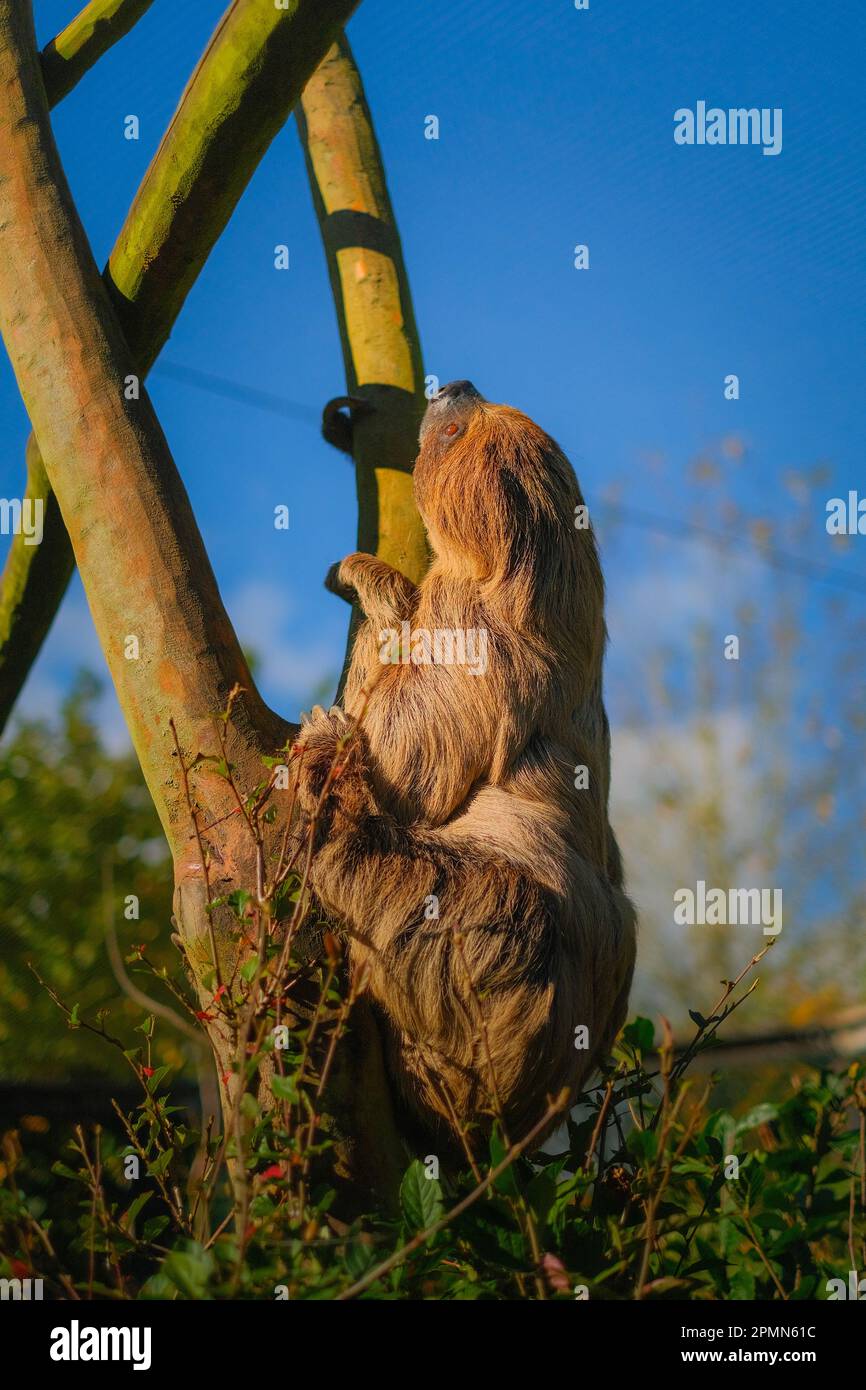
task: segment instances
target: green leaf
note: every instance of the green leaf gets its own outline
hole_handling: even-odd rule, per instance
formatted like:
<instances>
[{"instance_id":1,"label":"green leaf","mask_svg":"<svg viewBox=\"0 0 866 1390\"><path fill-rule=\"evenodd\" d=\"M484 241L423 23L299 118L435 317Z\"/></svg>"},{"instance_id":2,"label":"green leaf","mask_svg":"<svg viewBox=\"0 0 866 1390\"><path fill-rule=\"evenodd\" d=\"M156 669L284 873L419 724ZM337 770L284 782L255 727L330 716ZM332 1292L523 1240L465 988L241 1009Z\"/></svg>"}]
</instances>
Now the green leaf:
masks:
<instances>
[{"instance_id":1,"label":"green leaf","mask_svg":"<svg viewBox=\"0 0 866 1390\"><path fill-rule=\"evenodd\" d=\"M467 1228L467 1236L476 1262L479 1254L484 1261L494 1266L498 1265L512 1271L525 1271L527 1267L527 1257L521 1233L513 1228L485 1220L483 1214L477 1214L470 1223L462 1222L461 1229Z\"/></svg>"},{"instance_id":2,"label":"green leaf","mask_svg":"<svg viewBox=\"0 0 866 1390\"><path fill-rule=\"evenodd\" d=\"M208 1283L215 1266L215 1257L196 1242L188 1242L185 1249L173 1251L166 1259L162 1268L162 1272L182 1294L191 1299L200 1299L205 1297Z\"/></svg>"},{"instance_id":3,"label":"green leaf","mask_svg":"<svg viewBox=\"0 0 866 1390\"><path fill-rule=\"evenodd\" d=\"M495 1190L516 1198L519 1194L513 1162L497 1177L493 1185ZM495 1125L490 1136L489 1147L491 1168L498 1166L506 1156L507 1149L497 1124Z\"/></svg>"},{"instance_id":4,"label":"green leaf","mask_svg":"<svg viewBox=\"0 0 866 1390\"><path fill-rule=\"evenodd\" d=\"M623 1038L626 1043L640 1053L645 1053L652 1049L654 1041L654 1025L651 1020L638 1016L623 1029Z\"/></svg>"},{"instance_id":5,"label":"green leaf","mask_svg":"<svg viewBox=\"0 0 866 1390\"><path fill-rule=\"evenodd\" d=\"M244 963L239 972L241 976L246 983L250 983L254 978L259 968L260 963L258 955L254 955Z\"/></svg>"},{"instance_id":6,"label":"green leaf","mask_svg":"<svg viewBox=\"0 0 866 1390\"><path fill-rule=\"evenodd\" d=\"M355 1241L347 1247L344 1264L353 1281L359 1279L373 1266L377 1258L377 1252L374 1244Z\"/></svg>"},{"instance_id":7,"label":"green leaf","mask_svg":"<svg viewBox=\"0 0 866 1390\"><path fill-rule=\"evenodd\" d=\"M155 1240L169 1224L169 1217L165 1215L159 1215L149 1219L144 1223L141 1234L141 1240L145 1243L150 1243Z\"/></svg>"},{"instance_id":8,"label":"green leaf","mask_svg":"<svg viewBox=\"0 0 866 1390\"><path fill-rule=\"evenodd\" d=\"M836 1183L850 1179L850 1170L840 1167L840 1154L831 1152L821 1158L815 1171L815 1184Z\"/></svg>"},{"instance_id":9,"label":"green leaf","mask_svg":"<svg viewBox=\"0 0 866 1390\"><path fill-rule=\"evenodd\" d=\"M719 1110L714 1112L705 1123L703 1132L705 1136L711 1136L727 1142L728 1135L732 1136L736 1126L735 1118L729 1111Z\"/></svg>"},{"instance_id":10,"label":"green leaf","mask_svg":"<svg viewBox=\"0 0 866 1390\"><path fill-rule=\"evenodd\" d=\"M400 1189L400 1202L402 1211L408 1225L414 1233L431 1226L442 1216L444 1208L440 1183L437 1179L428 1177L423 1163L416 1158L409 1166L402 1181Z\"/></svg>"},{"instance_id":11,"label":"green leaf","mask_svg":"<svg viewBox=\"0 0 866 1390\"><path fill-rule=\"evenodd\" d=\"M296 1077L274 1074L271 1079L271 1091L277 1099L293 1102L298 1100L298 1091Z\"/></svg>"},{"instance_id":12,"label":"green leaf","mask_svg":"<svg viewBox=\"0 0 866 1390\"><path fill-rule=\"evenodd\" d=\"M748 1268L742 1267L735 1270L731 1276L729 1286L731 1300L753 1301L756 1296L754 1275Z\"/></svg>"},{"instance_id":13,"label":"green leaf","mask_svg":"<svg viewBox=\"0 0 866 1390\"><path fill-rule=\"evenodd\" d=\"M647 1161L655 1157L657 1149L657 1137L656 1132L648 1129L641 1130L633 1129L629 1134L627 1140L627 1147L630 1153L640 1160Z\"/></svg>"},{"instance_id":14,"label":"green leaf","mask_svg":"<svg viewBox=\"0 0 866 1390\"><path fill-rule=\"evenodd\" d=\"M813 1300L820 1297L819 1289L823 1282L822 1277L815 1275L807 1275L803 1279L799 1287L791 1292L789 1296L791 1300Z\"/></svg>"},{"instance_id":15,"label":"green leaf","mask_svg":"<svg viewBox=\"0 0 866 1390\"><path fill-rule=\"evenodd\" d=\"M57 1175L74 1181L86 1183L86 1179L84 1175L76 1172L66 1165L61 1162L55 1162L51 1168L52 1173Z\"/></svg>"},{"instance_id":16,"label":"green leaf","mask_svg":"<svg viewBox=\"0 0 866 1390\"><path fill-rule=\"evenodd\" d=\"M587 1187L591 1180L591 1176L582 1173L574 1175L559 1182L556 1189L555 1198L548 1215L548 1220L553 1221L573 1203L577 1194Z\"/></svg>"},{"instance_id":17,"label":"green leaf","mask_svg":"<svg viewBox=\"0 0 866 1390\"><path fill-rule=\"evenodd\" d=\"M526 1188L526 1198L534 1215L542 1225L546 1225L552 1207L557 1195L557 1184L553 1175L548 1170L541 1170L531 1179Z\"/></svg>"},{"instance_id":18,"label":"green leaf","mask_svg":"<svg viewBox=\"0 0 866 1390\"><path fill-rule=\"evenodd\" d=\"M256 1096L249 1091L245 1091L240 1100L240 1109L244 1117L254 1123L258 1121L260 1114L260 1107Z\"/></svg>"},{"instance_id":19,"label":"green leaf","mask_svg":"<svg viewBox=\"0 0 866 1390\"><path fill-rule=\"evenodd\" d=\"M685 1158L675 1163L671 1170L674 1174L682 1176L689 1175L700 1175L706 1177L711 1177L713 1173L713 1168L707 1161L690 1158Z\"/></svg>"},{"instance_id":20,"label":"green leaf","mask_svg":"<svg viewBox=\"0 0 866 1390\"><path fill-rule=\"evenodd\" d=\"M147 1165L147 1171L150 1176L160 1176L166 1172L174 1156L174 1148L169 1148L159 1155L157 1159Z\"/></svg>"},{"instance_id":21,"label":"green leaf","mask_svg":"<svg viewBox=\"0 0 866 1390\"><path fill-rule=\"evenodd\" d=\"M131 1228L136 1218L144 1206L150 1199L153 1194L148 1190L135 1198L124 1215L123 1220L127 1229Z\"/></svg>"},{"instance_id":22,"label":"green leaf","mask_svg":"<svg viewBox=\"0 0 866 1390\"><path fill-rule=\"evenodd\" d=\"M143 1300L169 1300L176 1297L176 1287L172 1280L161 1271L157 1271L141 1287L138 1297Z\"/></svg>"},{"instance_id":23,"label":"green leaf","mask_svg":"<svg viewBox=\"0 0 866 1390\"><path fill-rule=\"evenodd\" d=\"M735 1132L737 1136L763 1124L769 1123L778 1119L779 1111L776 1105L769 1103L763 1103L756 1106L737 1122Z\"/></svg>"}]
</instances>

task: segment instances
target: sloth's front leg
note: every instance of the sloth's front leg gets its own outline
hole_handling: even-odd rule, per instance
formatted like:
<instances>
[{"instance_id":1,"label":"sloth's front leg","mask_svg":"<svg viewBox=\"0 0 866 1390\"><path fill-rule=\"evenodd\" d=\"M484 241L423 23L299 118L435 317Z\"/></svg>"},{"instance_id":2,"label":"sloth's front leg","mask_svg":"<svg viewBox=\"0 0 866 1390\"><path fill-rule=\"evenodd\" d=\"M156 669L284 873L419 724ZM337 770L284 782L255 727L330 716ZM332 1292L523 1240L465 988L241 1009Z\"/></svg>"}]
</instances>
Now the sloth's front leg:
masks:
<instances>
[{"instance_id":1,"label":"sloth's front leg","mask_svg":"<svg viewBox=\"0 0 866 1390\"><path fill-rule=\"evenodd\" d=\"M327 714L321 706L315 706L310 717L304 721L295 744L295 754L298 761L297 792L299 808L308 820L317 820L317 841L342 826L347 820L353 823L362 814L374 814L376 809L366 778L365 751L361 734L356 722L335 705Z\"/></svg>"},{"instance_id":2,"label":"sloth's front leg","mask_svg":"<svg viewBox=\"0 0 866 1390\"><path fill-rule=\"evenodd\" d=\"M325 579L325 586L332 592L350 602L357 601L366 616L374 626L383 627L393 626L411 616L417 599L417 587L394 567L372 555L356 552L331 567Z\"/></svg>"}]
</instances>

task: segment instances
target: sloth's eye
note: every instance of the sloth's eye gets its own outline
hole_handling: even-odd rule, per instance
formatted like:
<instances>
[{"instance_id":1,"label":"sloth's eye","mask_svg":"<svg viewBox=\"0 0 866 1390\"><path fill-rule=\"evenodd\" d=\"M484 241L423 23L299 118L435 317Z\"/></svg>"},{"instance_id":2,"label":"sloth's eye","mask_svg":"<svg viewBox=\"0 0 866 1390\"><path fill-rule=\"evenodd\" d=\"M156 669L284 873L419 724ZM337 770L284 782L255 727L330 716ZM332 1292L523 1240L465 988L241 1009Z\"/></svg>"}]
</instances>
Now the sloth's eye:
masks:
<instances>
[{"instance_id":1,"label":"sloth's eye","mask_svg":"<svg viewBox=\"0 0 866 1390\"><path fill-rule=\"evenodd\" d=\"M459 428L457 424L452 422L445 427L443 432L447 435L452 436L458 432Z\"/></svg>"}]
</instances>

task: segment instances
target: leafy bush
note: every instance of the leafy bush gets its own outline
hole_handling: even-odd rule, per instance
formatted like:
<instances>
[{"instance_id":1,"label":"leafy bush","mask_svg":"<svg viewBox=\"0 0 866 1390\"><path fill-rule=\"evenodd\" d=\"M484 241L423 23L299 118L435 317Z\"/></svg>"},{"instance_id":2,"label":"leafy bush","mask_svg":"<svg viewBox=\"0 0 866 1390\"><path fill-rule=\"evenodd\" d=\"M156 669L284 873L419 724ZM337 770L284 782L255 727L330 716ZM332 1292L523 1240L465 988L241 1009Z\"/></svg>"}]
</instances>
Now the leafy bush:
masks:
<instances>
[{"instance_id":1,"label":"leafy bush","mask_svg":"<svg viewBox=\"0 0 866 1390\"><path fill-rule=\"evenodd\" d=\"M689 1079L688 1064L711 1040L717 1024L710 1018L685 1057L676 1059L665 1041L654 1055L652 1024L641 1018L626 1027L607 1076L581 1099L582 1118L569 1117L548 1152L517 1153L494 1127L486 1162L442 1173L430 1154L408 1162L395 1214L348 1218L340 1213L341 1191L330 1170L334 1143L314 1124L296 1123L316 1089L316 1070L303 1056L309 1029L293 1034L294 1074L271 1082L282 1104L269 1114L245 1093L242 1175L230 1184L224 1159L238 1156L234 1139L196 1131L170 1099L167 1070L145 1066L152 1022L132 1060L141 1069L142 1101L118 1132L77 1130L49 1176L10 1133L3 1138L5 1185L0 1191L0 1269L7 1275L43 1277L53 1294L125 1298L460 1299L566 1298L619 1299L799 1299L827 1297L828 1279L847 1278L852 1262L864 1263L863 1133L866 1110L866 1067L854 1063L845 1074L808 1073L779 1098L739 1116L710 1107L712 1081ZM327 1035L340 1026L341 1004L329 988L330 1003L318 1026ZM130 1155L138 1158L139 1180L128 1180Z\"/></svg>"},{"instance_id":2,"label":"leafy bush","mask_svg":"<svg viewBox=\"0 0 866 1390\"><path fill-rule=\"evenodd\" d=\"M135 1025L142 1012L125 996L112 973L106 951L107 879L110 871L121 903L133 894L138 900L137 920L112 911L122 948L145 943L155 964L173 968L176 963L170 940L171 878L168 848L134 755L108 752L99 736L93 712L100 686L92 677L82 676L64 705L58 729L38 720L25 721L0 748L0 817L3 823L0 883L0 1070L5 1078L32 1081L66 1080L72 1074L121 1078L125 1067L110 1049L86 1044L59 1026L56 1010L31 973L32 964L50 987L75 998L86 1011L108 1010L112 1019ZM185 1054L167 1029L160 1042L163 1060L181 1067Z\"/></svg>"}]
</instances>

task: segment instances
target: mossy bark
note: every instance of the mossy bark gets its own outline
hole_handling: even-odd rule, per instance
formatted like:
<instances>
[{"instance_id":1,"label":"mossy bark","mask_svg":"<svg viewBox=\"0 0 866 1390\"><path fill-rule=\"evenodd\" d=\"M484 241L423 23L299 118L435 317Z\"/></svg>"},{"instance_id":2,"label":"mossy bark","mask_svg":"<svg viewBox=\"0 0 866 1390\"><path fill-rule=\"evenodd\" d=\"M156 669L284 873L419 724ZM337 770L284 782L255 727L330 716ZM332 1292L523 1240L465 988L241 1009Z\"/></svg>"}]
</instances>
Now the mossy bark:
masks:
<instances>
[{"instance_id":1,"label":"mossy bark","mask_svg":"<svg viewBox=\"0 0 866 1390\"><path fill-rule=\"evenodd\" d=\"M235 0L219 23L179 102L179 106L132 203L103 276L134 362L133 370L144 378L166 341L188 293L272 139L285 122L308 77L359 0L297 0L289 10L262 5L261 0ZM26 546L21 535L13 538L0 586L0 727L2 731L59 607L74 568L74 557L34 441L28 445L27 499L44 501L46 533L40 547Z\"/></svg>"},{"instance_id":2,"label":"mossy bark","mask_svg":"<svg viewBox=\"0 0 866 1390\"><path fill-rule=\"evenodd\" d=\"M49 106L53 107L69 93L98 59L131 30L154 0L92 0L46 47L41 54L41 65Z\"/></svg>"},{"instance_id":3,"label":"mossy bark","mask_svg":"<svg viewBox=\"0 0 866 1390\"><path fill-rule=\"evenodd\" d=\"M226 754L240 786L249 790L263 778L262 755L275 753L294 729L267 707L259 696L221 599L187 495L146 392L130 400L123 383L138 370L75 208L52 135L28 0L0 0L0 276L0 329L80 571L91 614L143 772L174 856L176 923L205 1013L213 997L213 958L206 886L175 746L175 732L185 760L217 750L214 721L236 686L243 687L225 726ZM212 894L255 884L255 853L226 780L210 762L197 769L193 797L207 817ZM342 1121L354 1141L347 1160L353 1172L395 1171L399 1142L385 1104L372 1117L359 1106L357 1122ZM239 948L228 918L214 914L215 939L224 977L233 972ZM227 1077L231 1064L229 1029L218 1015L206 1024L220 1074ZM381 1057L369 1046L357 1060L358 1076L371 1076L370 1093L384 1084ZM319 26L317 0L295 7ZM285 813L270 829L275 841L283 831Z\"/></svg>"},{"instance_id":4,"label":"mossy bark","mask_svg":"<svg viewBox=\"0 0 866 1390\"><path fill-rule=\"evenodd\" d=\"M337 313L348 394L373 408L354 413L352 435L358 505L358 550L378 555L417 583L430 563L426 535L414 501L412 471L417 452L420 421L426 405L421 348L398 230L386 183L384 167L362 81L347 38L341 34L306 85L296 114ZM358 616L355 611L350 632L347 661Z\"/></svg>"}]
</instances>

